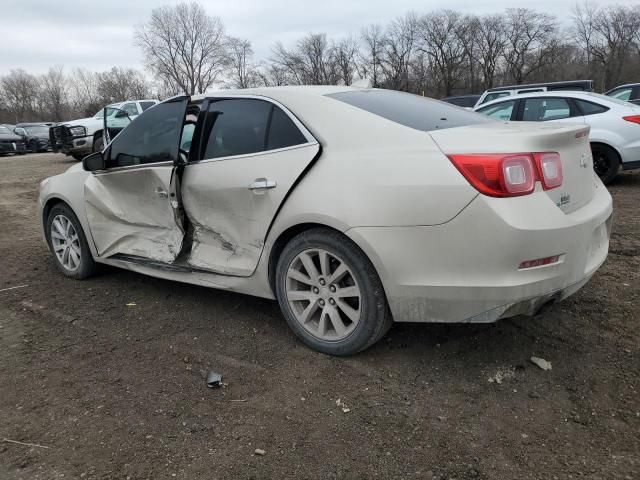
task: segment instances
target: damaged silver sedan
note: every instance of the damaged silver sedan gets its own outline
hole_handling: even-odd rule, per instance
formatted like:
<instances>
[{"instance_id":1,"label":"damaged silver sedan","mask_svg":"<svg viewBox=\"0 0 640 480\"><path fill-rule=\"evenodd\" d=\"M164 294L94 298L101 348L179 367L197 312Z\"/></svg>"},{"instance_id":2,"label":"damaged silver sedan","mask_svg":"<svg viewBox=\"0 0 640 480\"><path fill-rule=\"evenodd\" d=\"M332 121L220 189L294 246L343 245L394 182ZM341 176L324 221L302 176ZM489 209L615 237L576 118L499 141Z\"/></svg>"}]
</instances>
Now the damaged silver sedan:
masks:
<instances>
[{"instance_id":1,"label":"damaged silver sedan","mask_svg":"<svg viewBox=\"0 0 640 480\"><path fill-rule=\"evenodd\" d=\"M113 138L103 151L86 157L81 164L41 182L39 203L44 236L61 273L80 280L92 275L98 262L162 278L276 299L289 325L306 344L327 354L346 355L363 350L381 338L395 321L450 322L489 322L516 315L533 315L550 303L565 298L583 286L607 257L612 199L593 172L586 128L582 125L513 124L498 122L447 104L400 92L342 87L283 87L235 91L192 97L176 97L152 107L122 129L123 113L119 125L104 125Z\"/></svg>"}]
</instances>

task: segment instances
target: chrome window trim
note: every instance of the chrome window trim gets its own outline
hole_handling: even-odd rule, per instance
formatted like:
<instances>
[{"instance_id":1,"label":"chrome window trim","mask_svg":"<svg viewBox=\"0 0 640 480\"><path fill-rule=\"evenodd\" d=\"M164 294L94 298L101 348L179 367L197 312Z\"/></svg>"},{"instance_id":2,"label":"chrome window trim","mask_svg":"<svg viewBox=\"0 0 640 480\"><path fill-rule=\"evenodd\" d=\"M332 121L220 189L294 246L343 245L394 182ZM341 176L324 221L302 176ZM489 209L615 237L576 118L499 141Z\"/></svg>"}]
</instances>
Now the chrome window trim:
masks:
<instances>
[{"instance_id":1,"label":"chrome window trim","mask_svg":"<svg viewBox=\"0 0 640 480\"><path fill-rule=\"evenodd\" d=\"M213 101L220 99L253 99L266 101L281 108L289 117L300 130L309 143L317 142L317 140L306 127L288 108L278 101L272 98L262 95L250 94L244 95L235 93L233 94L229 94L219 93L221 94L210 95L206 95L206 99Z\"/></svg>"},{"instance_id":2,"label":"chrome window trim","mask_svg":"<svg viewBox=\"0 0 640 480\"><path fill-rule=\"evenodd\" d=\"M108 168L91 172L92 174L96 175L100 175L115 172L134 170L145 168L155 167L162 166L173 166L175 162L171 161L164 161L162 162L157 162L134 165L125 166Z\"/></svg>"},{"instance_id":3,"label":"chrome window trim","mask_svg":"<svg viewBox=\"0 0 640 480\"><path fill-rule=\"evenodd\" d=\"M243 154L230 156L219 157L204 159L188 162L184 167L188 167L191 165L197 165L205 163L209 163L222 161L233 160L271 154L308 147L318 145L320 144L316 141L312 141L306 143L280 148L279 149L265 150L259 152L255 152L247 154Z\"/></svg>"}]
</instances>

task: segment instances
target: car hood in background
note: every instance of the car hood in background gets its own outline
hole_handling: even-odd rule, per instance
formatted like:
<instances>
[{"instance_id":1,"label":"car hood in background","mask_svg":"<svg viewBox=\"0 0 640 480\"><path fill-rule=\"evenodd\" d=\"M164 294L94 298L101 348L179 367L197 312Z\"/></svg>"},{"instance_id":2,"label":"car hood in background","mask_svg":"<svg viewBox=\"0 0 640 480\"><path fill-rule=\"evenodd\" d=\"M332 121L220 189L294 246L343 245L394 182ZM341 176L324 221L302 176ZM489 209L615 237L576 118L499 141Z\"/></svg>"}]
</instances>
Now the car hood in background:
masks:
<instances>
[{"instance_id":1,"label":"car hood in background","mask_svg":"<svg viewBox=\"0 0 640 480\"><path fill-rule=\"evenodd\" d=\"M22 141L23 139L22 137L15 134L0 134L0 140L11 141Z\"/></svg>"}]
</instances>

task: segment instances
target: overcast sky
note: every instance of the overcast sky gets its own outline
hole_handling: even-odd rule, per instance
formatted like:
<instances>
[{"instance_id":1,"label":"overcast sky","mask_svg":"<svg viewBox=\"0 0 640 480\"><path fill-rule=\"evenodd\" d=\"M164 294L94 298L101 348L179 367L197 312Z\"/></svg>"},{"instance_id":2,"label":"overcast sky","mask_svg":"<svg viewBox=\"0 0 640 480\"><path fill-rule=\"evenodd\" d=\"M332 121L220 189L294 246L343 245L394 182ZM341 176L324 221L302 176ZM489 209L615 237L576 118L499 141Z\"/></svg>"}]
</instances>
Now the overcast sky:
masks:
<instances>
[{"instance_id":1,"label":"overcast sky","mask_svg":"<svg viewBox=\"0 0 640 480\"><path fill-rule=\"evenodd\" d=\"M153 7L163 4L174 4L179 0L0 0L0 75L8 73L11 69L22 68L33 73L43 73L52 65L63 65L67 68L83 67L95 70L104 70L114 66L142 67L142 60L139 50L133 46L133 26L147 20ZM250 39L258 58L268 58L272 44L279 40L288 45L307 32L326 32L330 37L338 38L351 32L357 33L361 27L370 23L385 23L411 10L421 13L440 8L451 8L466 13L487 13L500 12L509 7L528 7L554 14L568 22L574 0L440 0L200 0L209 14L220 16L229 34ZM640 4L640 0L599 0L599 4Z\"/></svg>"}]
</instances>

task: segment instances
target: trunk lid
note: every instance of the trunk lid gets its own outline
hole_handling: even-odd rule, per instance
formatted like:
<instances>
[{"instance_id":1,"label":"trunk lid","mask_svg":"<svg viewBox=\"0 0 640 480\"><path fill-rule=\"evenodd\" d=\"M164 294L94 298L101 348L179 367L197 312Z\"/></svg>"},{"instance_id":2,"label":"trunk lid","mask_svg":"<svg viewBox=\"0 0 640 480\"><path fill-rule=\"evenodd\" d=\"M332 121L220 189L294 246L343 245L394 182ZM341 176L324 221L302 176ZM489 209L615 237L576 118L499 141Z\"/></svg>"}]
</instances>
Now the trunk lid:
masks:
<instances>
[{"instance_id":1,"label":"trunk lid","mask_svg":"<svg viewBox=\"0 0 640 480\"><path fill-rule=\"evenodd\" d=\"M590 128L582 124L569 124L526 122L511 122L482 124L428 132L444 154L477 154L547 152L558 152L561 158L563 171L563 181L561 186L545 192L552 201L565 213L573 212L588 203L594 195L596 183L588 134Z\"/></svg>"}]
</instances>

